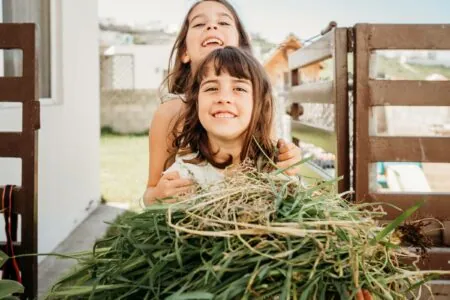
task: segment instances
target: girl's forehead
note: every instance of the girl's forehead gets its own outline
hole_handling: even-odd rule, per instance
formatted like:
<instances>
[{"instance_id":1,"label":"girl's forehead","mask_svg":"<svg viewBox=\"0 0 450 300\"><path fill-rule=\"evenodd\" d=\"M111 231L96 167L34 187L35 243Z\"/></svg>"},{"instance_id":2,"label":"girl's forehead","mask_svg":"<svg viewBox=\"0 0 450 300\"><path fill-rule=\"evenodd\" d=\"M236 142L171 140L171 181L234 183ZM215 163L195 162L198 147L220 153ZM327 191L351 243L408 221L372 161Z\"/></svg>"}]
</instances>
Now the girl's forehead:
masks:
<instances>
[{"instance_id":1,"label":"girl's forehead","mask_svg":"<svg viewBox=\"0 0 450 300\"><path fill-rule=\"evenodd\" d=\"M217 70L212 62L205 66L202 76L202 81L206 79L207 78L225 77L229 77L230 76L229 71L224 68L219 69L221 70Z\"/></svg>"},{"instance_id":2,"label":"girl's forehead","mask_svg":"<svg viewBox=\"0 0 450 300\"><path fill-rule=\"evenodd\" d=\"M238 83L236 82L247 84L251 86L254 84L248 79L244 77L237 77L230 74L226 69L222 70L218 75L215 71L215 70L210 68L204 75L201 80L200 85L202 85L208 83L220 83L221 81L226 82L233 82Z\"/></svg>"},{"instance_id":3,"label":"girl's forehead","mask_svg":"<svg viewBox=\"0 0 450 300\"><path fill-rule=\"evenodd\" d=\"M204 66L200 72L201 83L202 82L207 79L209 80L213 78L217 79L222 78L238 79L240 80L251 81L248 73L243 70L241 66L229 65L223 61L220 64L216 61L210 61Z\"/></svg>"},{"instance_id":4,"label":"girl's forehead","mask_svg":"<svg viewBox=\"0 0 450 300\"><path fill-rule=\"evenodd\" d=\"M234 21L234 17L232 13L227 7L220 3L215 1L202 1L194 7L194 8L190 13L188 18L190 22L195 18L200 17L206 17L210 15L218 15L230 18Z\"/></svg>"}]
</instances>

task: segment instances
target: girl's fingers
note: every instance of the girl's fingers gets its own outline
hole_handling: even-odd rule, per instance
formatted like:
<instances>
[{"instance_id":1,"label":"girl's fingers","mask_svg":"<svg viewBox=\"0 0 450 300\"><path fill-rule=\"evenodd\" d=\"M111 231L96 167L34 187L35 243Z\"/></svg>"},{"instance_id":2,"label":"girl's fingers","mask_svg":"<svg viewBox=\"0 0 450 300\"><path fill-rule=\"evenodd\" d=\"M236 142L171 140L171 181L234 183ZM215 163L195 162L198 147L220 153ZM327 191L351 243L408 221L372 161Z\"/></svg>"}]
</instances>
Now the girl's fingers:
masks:
<instances>
[{"instance_id":1,"label":"girl's fingers","mask_svg":"<svg viewBox=\"0 0 450 300\"><path fill-rule=\"evenodd\" d=\"M290 168L284 171L283 173L289 176L293 176L298 174L300 171L301 170L297 167L294 167ZM279 169L283 169L285 168L281 168Z\"/></svg>"},{"instance_id":2,"label":"girl's fingers","mask_svg":"<svg viewBox=\"0 0 450 300\"><path fill-rule=\"evenodd\" d=\"M297 158L295 158L288 160L279 162L276 164L279 169L284 169L289 167L293 165L298 162ZM285 171L288 175L293 175L297 173L300 170L298 165L294 167L290 168L289 169Z\"/></svg>"},{"instance_id":3,"label":"girl's fingers","mask_svg":"<svg viewBox=\"0 0 450 300\"><path fill-rule=\"evenodd\" d=\"M291 142L280 147L279 150L278 161L285 161L294 158L298 161L302 160L301 149Z\"/></svg>"},{"instance_id":4,"label":"girl's fingers","mask_svg":"<svg viewBox=\"0 0 450 300\"><path fill-rule=\"evenodd\" d=\"M193 181L189 179L185 179L181 178L183 179L176 179L172 180L167 184L172 188L178 188L187 186L191 186L193 185Z\"/></svg>"},{"instance_id":5,"label":"girl's fingers","mask_svg":"<svg viewBox=\"0 0 450 300\"><path fill-rule=\"evenodd\" d=\"M373 300L373 299L370 293L368 292L370 291L364 290L359 290L356 295L356 300Z\"/></svg>"},{"instance_id":6,"label":"girl's fingers","mask_svg":"<svg viewBox=\"0 0 450 300\"><path fill-rule=\"evenodd\" d=\"M277 158L279 162L283 162L289 160L293 158L297 158L297 156L300 156L298 151L294 148L292 148L292 149L288 151L283 153L279 152L279 153ZM301 160L301 158L297 159L300 160Z\"/></svg>"},{"instance_id":7,"label":"girl's fingers","mask_svg":"<svg viewBox=\"0 0 450 300\"><path fill-rule=\"evenodd\" d=\"M172 203L176 203L177 201L177 199L173 198L169 199L165 199L163 202L163 203L167 203L171 204Z\"/></svg>"},{"instance_id":8,"label":"girl's fingers","mask_svg":"<svg viewBox=\"0 0 450 300\"><path fill-rule=\"evenodd\" d=\"M170 180L175 180L180 178L179 172L177 171L174 171L170 172L164 173L161 179Z\"/></svg>"},{"instance_id":9,"label":"girl's fingers","mask_svg":"<svg viewBox=\"0 0 450 300\"><path fill-rule=\"evenodd\" d=\"M283 148L283 147L286 143L284 139L279 139L277 143L277 148L279 149Z\"/></svg>"},{"instance_id":10,"label":"girl's fingers","mask_svg":"<svg viewBox=\"0 0 450 300\"><path fill-rule=\"evenodd\" d=\"M187 193L193 190L194 186L193 185L193 181L189 179L176 179L172 180L168 180L162 187L163 192L164 190L164 195L169 196L175 196L180 194L181 193Z\"/></svg>"},{"instance_id":11,"label":"girl's fingers","mask_svg":"<svg viewBox=\"0 0 450 300\"><path fill-rule=\"evenodd\" d=\"M289 151L291 149L297 147L291 142L287 143L287 142L281 139L280 139L277 144L277 148L278 148L280 153L284 153Z\"/></svg>"},{"instance_id":12,"label":"girl's fingers","mask_svg":"<svg viewBox=\"0 0 450 300\"><path fill-rule=\"evenodd\" d=\"M370 295L369 291L365 290L362 291L364 298L362 299L367 300L373 300L373 298L371 294Z\"/></svg>"},{"instance_id":13,"label":"girl's fingers","mask_svg":"<svg viewBox=\"0 0 450 300\"><path fill-rule=\"evenodd\" d=\"M176 188L175 191L177 195L182 194L188 193L192 193L194 188L191 186L184 186L182 187Z\"/></svg>"},{"instance_id":14,"label":"girl's fingers","mask_svg":"<svg viewBox=\"0 0 450 300\"><path fill-rule=\"evenodd\" d=\"M294 163L289 163L289 159L288 161L281 161L277 163L276 164L278 168L282 169L288 167Z\"/></svg>"},{"instance_id":15,"label":"girl's fingers","mask_svg":"<svg viewBox=\"0 0 450 300\"><path fill-rule=\"evenodd\" d=\"M356 300L365 300L364 297L364 296L361 290L359 290L356 295Z\"/></svg>"}]
</instances>

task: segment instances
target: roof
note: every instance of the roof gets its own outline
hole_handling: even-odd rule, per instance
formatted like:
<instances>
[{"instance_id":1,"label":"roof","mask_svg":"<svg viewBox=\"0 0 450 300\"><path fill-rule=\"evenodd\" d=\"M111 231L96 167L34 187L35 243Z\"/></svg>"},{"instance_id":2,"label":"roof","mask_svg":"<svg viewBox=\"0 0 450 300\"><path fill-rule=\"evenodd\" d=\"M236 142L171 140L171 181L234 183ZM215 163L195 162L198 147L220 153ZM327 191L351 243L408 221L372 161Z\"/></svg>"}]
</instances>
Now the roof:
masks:
<instances>
[{"instance_id":1,"label":"roof","mask_svg":"<svg viewBox=\"0 0 450 300\"><path fill-rule=\"evenodd\" d=\"M295 34L291 33L277 46L278 47L272 49L271 51L267 53L265 58L263 60L263 65L265 65L271 61L278 53L289 47L290 48L298 49L302 47L302 44L300 40Z\"/></svg>"}]
</instances>

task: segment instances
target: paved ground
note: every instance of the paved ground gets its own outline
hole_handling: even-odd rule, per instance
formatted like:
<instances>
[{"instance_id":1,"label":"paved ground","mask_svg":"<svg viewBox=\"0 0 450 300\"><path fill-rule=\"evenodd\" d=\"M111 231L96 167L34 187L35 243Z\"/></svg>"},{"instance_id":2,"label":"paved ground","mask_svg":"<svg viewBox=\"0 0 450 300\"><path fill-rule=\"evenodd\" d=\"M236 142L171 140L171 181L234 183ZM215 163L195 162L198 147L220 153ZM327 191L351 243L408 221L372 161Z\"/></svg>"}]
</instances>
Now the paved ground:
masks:
<instances>
[{"instance_id":1,"label":"paved ground","mask_svg":"<svg viewBox=\"0 0 450 300\"><path fill-rule=\"evenodd\" d=\"M99 205L88 217L88 218L75 229L68 238L59 245L53 252L58 253L71 253L91 249L96 239L102 237L105 233L108 227L105 221L113 221L117 216L125 211L126 207L118 207L106 205ZM38 286L39 300L44 295L51 285L71 267L76 262L73 260L59 259L55 257L47 257L39 264L38 279Z\"/></svg>"}]
</instances>

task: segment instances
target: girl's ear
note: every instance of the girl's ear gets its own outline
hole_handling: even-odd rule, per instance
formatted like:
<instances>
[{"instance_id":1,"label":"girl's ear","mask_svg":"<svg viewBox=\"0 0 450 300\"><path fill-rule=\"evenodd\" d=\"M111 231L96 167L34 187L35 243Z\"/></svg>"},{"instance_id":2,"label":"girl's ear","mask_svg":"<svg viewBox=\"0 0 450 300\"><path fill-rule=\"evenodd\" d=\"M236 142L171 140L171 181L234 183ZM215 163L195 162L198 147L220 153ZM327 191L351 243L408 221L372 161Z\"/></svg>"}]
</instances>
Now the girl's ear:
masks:
<instances>
[{"instance_id":1,"label":"girl's ear","mask_svg":"<svg viewBox=\"0 0 450 300\"><path fill-rule=\"evenodd\" d=\"M185 54L184 53L182 57L182 61L185 65L186 64L190 62L190 56L186 53Z\"/></svg>"}]
</instances>

